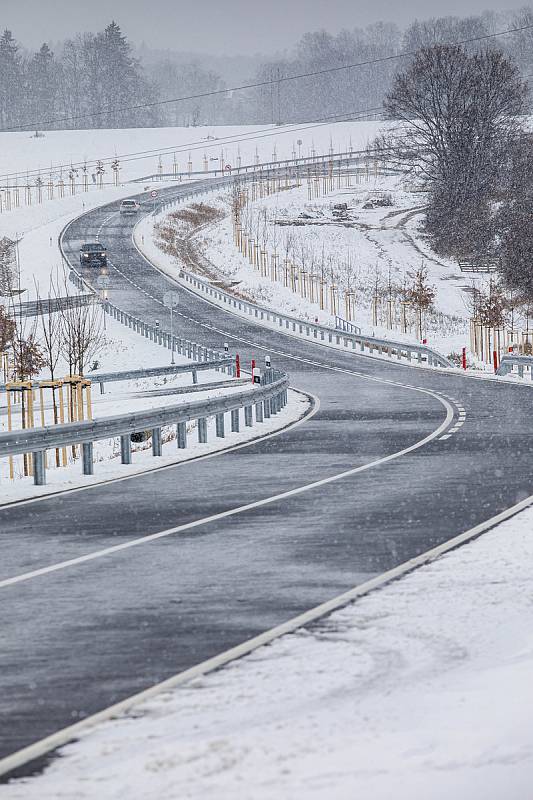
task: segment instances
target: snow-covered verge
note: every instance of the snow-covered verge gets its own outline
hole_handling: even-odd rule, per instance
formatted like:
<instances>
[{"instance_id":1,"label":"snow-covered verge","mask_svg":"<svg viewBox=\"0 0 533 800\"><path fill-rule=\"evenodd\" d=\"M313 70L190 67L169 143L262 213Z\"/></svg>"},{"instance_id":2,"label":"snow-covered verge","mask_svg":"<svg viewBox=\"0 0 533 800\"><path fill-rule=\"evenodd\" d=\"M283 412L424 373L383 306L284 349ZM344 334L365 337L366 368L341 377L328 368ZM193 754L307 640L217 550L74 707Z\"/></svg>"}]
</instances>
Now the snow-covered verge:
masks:
<instances>
[{"instance_id":1,"label":"snow-covered verge","mask_svg":"<svg viewBox=\"0 0 533 800\"><path fill-rule=\"evenodd\" d=\"M278 253L280 275L277 282L262 276L238 250L234 241L230 210L230 193L214 193L202 200L226 214L222 220L195 230L183 231L204 265L210 266L212 274L228 281L232 291L247 299L300 318L334 325L334 315L284 285L282 264L286 257L297 266L338 285L340 296L339 315L346 316L343 299L345 290L355 291L355 321L366 334L398 341L417 342L414 310L407 313L410 331L401 331L401 293L413 280L422 263L427 267L429 283L435 288L435 310L426 315L424 334L430 345L445 355L461 351L468 338L468 281L453 262L444 263L432 254L419 228L420 216L415 214L425 200L397 177L379 176L357 183L352 175L352 187L334 188L327 195L309 200L307 183L253 201L242 211L241 226L250 229L268 255ZM135 238L142 240L146 254L163 269L176 271L176 260L160 250L161 227L167 224L162 214L155 219L147 218L138 227ZM392 287L396 320L393 328L386 327L388 284ZM379 293L378 324L374 324L371 306L376 289ZM385 195L392 205L372 205ZM348 212L340 215L334 207L346 203ZM172 218L171 228L179 224ZM184 266L191 270L192 264L185 262Z\"/></svg>"},{"instance_id":2,"label":"snow-covered verge","mask_svg":"<svg viewBox=\"0 0 533 800\"><path fill-rule=\"evenodd\" d=\"M345 316L342 298L345 289L355 290L355 322L366 332L380 337L417 342L414 319L409 333L402 333L398 320L393 330L386 327L387 287L391 283L394 296L410 283L422 263L427 267L429 283L435 287L435 312L426 316L424 335L430 345L447 355L467 344L467 300L462 288L468 283L456 264L440 262L424 242L411 214L424 203L424 196L410 190L399 177L378 176L349 187L335 188L326 195L309 200L307 184L255 201L243 215L243 224L262 237L262 246L266 251L280 253L282 261L288 251L290 259L310 272L325 275L327 280L338 284L341 294L340 316ZM261 276L237 250L234 243L231 221L228 217L198 237L207 259L245 292L252 292L261 303L277 306L279 302L298 307L313 319L317 315L325 324L333 318L327 311L320 311L318 303L310 303L281 285ZM373 323L371 305L376 283L381 299L377 326ZM391 205L365 208L386 195ZM334 206L346 203L348 212L337 216ZM395 302L398 318L400 304L397 298Z\"/></svg>"},{"instance_id":3,"label":"snow-covered verge","mask_svg":"<svg viewBox=\"0 0 533 800\"><path fill-rule=\"evenodd\" d=\"M6 800L56 800L63 798L154 800L173 798L232 800L287 800L371 798L375 800L448 800L453 797L475 800L526 800L533 781L533 728L531 724L533 654L532 607L533 512L530 508L473 542L442 557L312 626L287 636L226 667L138 707L132 716L104 723L66 747L41 777L11 782L2 792Z\"/></svg>"}]
</instances>

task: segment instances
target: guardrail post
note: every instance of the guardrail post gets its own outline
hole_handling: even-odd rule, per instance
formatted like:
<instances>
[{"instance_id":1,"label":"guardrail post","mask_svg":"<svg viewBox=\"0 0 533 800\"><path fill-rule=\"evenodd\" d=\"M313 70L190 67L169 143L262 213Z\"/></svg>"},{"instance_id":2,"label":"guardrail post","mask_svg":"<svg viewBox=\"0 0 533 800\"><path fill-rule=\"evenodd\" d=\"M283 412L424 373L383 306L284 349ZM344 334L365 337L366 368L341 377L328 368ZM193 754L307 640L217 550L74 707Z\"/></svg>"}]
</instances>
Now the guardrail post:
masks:
<instances>
[{"instance_id":1,"label":"guardrail post","mask_svg":"<svg viewBox=\"0 0 533 800\"><path fill-rule=\"evenodd\" d=\"M197 384L198 382L197 370L192 370L192 378L193 384Z\"/></svg>"},{"instance_id":2,"label":"guardrail post","mask_svg":"<svg viewBox=\"0 0 533 800\"><path fill-rule=\"evenodd\" d=\"M177 425L176 437L177 441L177 445L178 449L186 449L187 445L187 437L186 422L178 422Z\"/></svg>"},{"instance_id":3,"label":"guardrail post","mask_svg":"<svg viewBox=\"0 0 533 800\"><path fill-rule=\"evenodd\" d=\"M225 434L224 425L224 413L216 414L216 436L219 438L224 438Z\"/></svg>"},{"instance_id":4,"label":"guardrail post","mask_svg":"<svg viewBox=\"0 0 533 800\"><path fill-rule=\"evenodd\" d=\"M105 390L104 382L102 381L99 382L100 390L100 394L104 394Z\"/></svg>"},{"instance_id":5,"label":"guardrail post","mask_svg":"<svg viewBox=\"0 0 533 800\"><path fill-rule=\"evenodd\" d=\"M263 422L263 402L261 401L257 403L256 403L255 407L256 417L256 422L261 423Z\"/></svg>"},{"instance_id":6,"label":"guardrail post","mask_svg":"<svg viewBox=\"0 0 533 800\"><path fill-rule=\"evenodd\" d=\"M198 439L199 443L207 443L207 422L206 418L198 418Z\"/></svg>"},{"instance_id":7,"label":"guardrail post","mask_svg":"<svg viewBox=\"0 0 533 800\"><path fill-rule=\"evenodd\" d=\"M152 452L153 456L162 456L162 445L161 428L157 427L152 430Z\"/></svg>"},{"instance_id":8,"label":"guardrail post","mask_svg":"<svg viewBox=\"0 0 533 800\"><path fill-rule=\"evenodd\" d=\"M232 432L239 432L239 409L235 409L231 411L231 428Z\"/></svg>"},{"instance_id":9,"label":"guardrail post","mask_svg":"<svg viewBox=\"0 0 533 800\"><path fill-rule=\"evenodd\" d=\"M265 399L263 403L264 407L264 415L265 419L269 419L271 415L271 403L270 399Z\"/></svg>"},{"instance_id":10,"label":"guardrail post","mask_svg":"<svg viewBox=\"0 0 533 800\"><path fill-rule=\"evenodd\" d=\"M93 458L93 442L83 442L82 445L82 466L84 475L91 475L94 473Z\"/></svg>"},{"instance_id":11,"label":"guardrail post","mask_svg":"<svg viewBox=\"0 0 533 800\"><path fill-rule=\"evenodd\" d=\"M34 484L38 486L46 485L45 451L41 450L33 453L33 464L34 480Z\"/></svg>"},{"instance_id":12,"label":"guardrail post","mask_svg":"<svg viewBox=\"0 0 533 800\"><path fill-rule=\"evenodd\" d=\"M120 436L121 444L121 464L131 464L132 459L131 456L131 441L130 434L124 434Z\"/></svg>"},{"instance_id":13,"label":"guardrail post","mask_svg":"<svg viewBox=\"0 0 533 800\"><path fill-rule=\"evenodd\" d=\"M244 408L244 412L245 426L250 427L254 426L253 425L253 410L252 406L245 406Z\"/></svg>"}]
</instances>

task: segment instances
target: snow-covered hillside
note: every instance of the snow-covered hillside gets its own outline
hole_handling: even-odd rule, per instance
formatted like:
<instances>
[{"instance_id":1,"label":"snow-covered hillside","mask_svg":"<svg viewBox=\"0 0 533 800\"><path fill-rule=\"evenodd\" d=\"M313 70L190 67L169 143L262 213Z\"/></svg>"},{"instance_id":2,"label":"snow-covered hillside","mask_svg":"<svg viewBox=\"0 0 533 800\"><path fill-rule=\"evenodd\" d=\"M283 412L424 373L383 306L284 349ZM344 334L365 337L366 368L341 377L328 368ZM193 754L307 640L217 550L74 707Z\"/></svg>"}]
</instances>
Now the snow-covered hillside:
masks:
<instances>
[{"instance_id":1,"label":"snow-covered hillside","mask_svg":"<svg viewBox=\"0 0 533 800\"><path fill-rule=\"evenodd\" d=\"M205 127L70 131L47 131L40 138L29 132L0 133L0 185L5 184L5 176L17 174L23 179L27 171L41 170L44 177L52 169L55 174L61 166L67 171L71 164L94 163L98 160L119 158L121 165L121 177L123 181L157 172L159 160L159 150L167 149L161 156L164 171L172 172L175 153L179 170L188 170L189 153L193 170L204 170L204 155L208 157L209 169L216 169L223 150L224 163L236 166L240 155L242 165L253 163L257 153L260 161L269 161L275 156L280 159L325 154L332 147L335 152L362 149L375 137L382 126L381 122L365 121L308 125L268 126L227 126Z\"/></svg>"}]
</instances>

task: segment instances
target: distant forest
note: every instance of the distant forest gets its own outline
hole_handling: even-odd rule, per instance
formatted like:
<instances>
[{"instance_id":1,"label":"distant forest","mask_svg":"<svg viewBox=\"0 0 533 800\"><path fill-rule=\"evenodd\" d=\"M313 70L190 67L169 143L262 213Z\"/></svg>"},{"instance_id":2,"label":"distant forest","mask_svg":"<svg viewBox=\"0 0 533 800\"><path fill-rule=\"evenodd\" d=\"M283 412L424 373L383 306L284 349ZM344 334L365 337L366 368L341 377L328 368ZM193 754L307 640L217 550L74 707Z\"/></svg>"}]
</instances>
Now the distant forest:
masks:
<instances>
[{"instance_id":1,"label":"distant forest","mask_svg":"<svg viewBox=\"0 0 533 800\"><path fill-rule=\"evenodd\" d=\"M324 31L306 33L291 52L267 61L228 56L225 70L214 69L218 59L133 47L114 21L104 31L82 34L51 47L45 42L37 53L31 53L6 29L0 38L0 130L30 130L203 125L284 123L317 120L363 111L378 116L395 74L409 63L410 54L425 44L459 41L533 23L533 9L524 9L499 15L489 12L466 18L450 17L417 21L404 30L385 22L332 35ZM469 45L497 47L516 61L524 77L533 75L533 32L528 30ZM290 76L374 60L402 53L408 54L399 59L287 81ZM230 86L268 81L266 86L231 92L226 90ZM159 102L213 92L212 96L172 102Z\"/></svg>"}]
</instances>

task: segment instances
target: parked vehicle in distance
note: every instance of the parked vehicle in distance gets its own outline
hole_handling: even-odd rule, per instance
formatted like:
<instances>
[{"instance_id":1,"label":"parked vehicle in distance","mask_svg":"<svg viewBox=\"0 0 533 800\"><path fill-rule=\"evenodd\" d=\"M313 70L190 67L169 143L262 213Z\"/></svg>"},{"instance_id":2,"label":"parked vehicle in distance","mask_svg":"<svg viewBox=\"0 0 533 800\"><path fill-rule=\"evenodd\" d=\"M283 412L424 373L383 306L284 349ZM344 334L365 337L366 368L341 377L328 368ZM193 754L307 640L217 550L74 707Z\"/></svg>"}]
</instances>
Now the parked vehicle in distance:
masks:
<instances>
[{"instance_id":1,"label":"parked vehicle in distance","mask_svg":"<svg viewBox=\"0 0 533 800\"><path fill-rule=\"evenodd\" d=\"M80 251L80 266L107 266L107 254L106 247L97 241L96 243L86 243L81 246Z\"/></svg>"},{"instance_id":2,"label":"parked vehicle in distance","mask_svg":"<svg viewBox=\"0 0 533 800\"><path fill-rule=\"evenodd\" d=\"M133 214L137 213L140 207L138 202L133 199L126 199L121 202L120 207L120 214Z\"/></svg>"}]
</instances>

